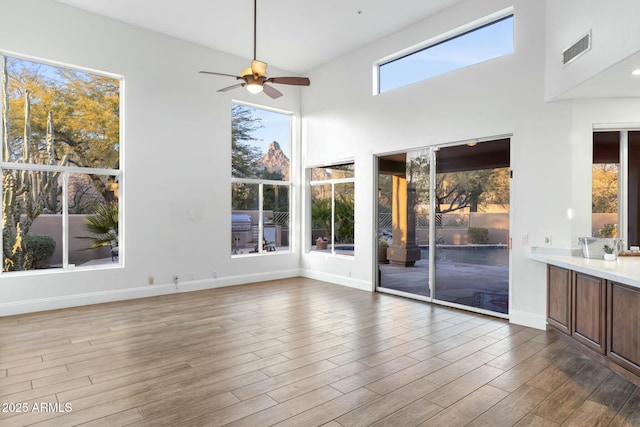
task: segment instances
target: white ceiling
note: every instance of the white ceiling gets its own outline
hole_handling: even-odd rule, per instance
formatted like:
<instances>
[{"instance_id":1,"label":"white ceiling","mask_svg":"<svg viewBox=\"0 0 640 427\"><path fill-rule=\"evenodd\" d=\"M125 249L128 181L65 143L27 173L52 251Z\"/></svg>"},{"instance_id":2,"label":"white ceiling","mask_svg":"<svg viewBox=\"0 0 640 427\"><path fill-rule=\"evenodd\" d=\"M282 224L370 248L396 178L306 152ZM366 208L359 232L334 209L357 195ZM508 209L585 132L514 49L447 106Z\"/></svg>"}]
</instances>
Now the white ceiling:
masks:
<instances>
[{"instance_id":1,"label":"white ceiling","mask_svg":"<svg viewBox=\"0 0 640 427\"><path fill-rule=\"evenodd\" d=\"M556 99L589 98L620 97L620 98L631 97L640 97L640 76L633 75L630 73L640 67L640 51L617 63L600 73L562 94Z\"/></svg>"},{"instance_id":2,"label":"white ceiling","mask_svg":"<svg viewBox=\"0 0 640 427\"><path fill-rule=\"evenodd\" d=\"M257 57L275 67L295 73L302 74L347 53L462 1L460 0L257 0ZM253 0L55 0L63 3L118 20L245 58L253 58Z\"/></svg>"},{"instance_id":3,"label":"white ceiling","mask_svg":"<svg viewBox=\"0 0 640 427\"><path fill-rule=\"evenodd\" d=\"M319 66L458 3L464 0L257 0L257 57L274 67L301 75ZM55 0L71 6L248 59L253 58L253 0ZM640 96L640 78L629 75L629 69L639 68L640 52L561 95L557 99L593 97L619 97ZM215 70L223 72L233 72L233 70Z\"/></svg>"}]
</instances>

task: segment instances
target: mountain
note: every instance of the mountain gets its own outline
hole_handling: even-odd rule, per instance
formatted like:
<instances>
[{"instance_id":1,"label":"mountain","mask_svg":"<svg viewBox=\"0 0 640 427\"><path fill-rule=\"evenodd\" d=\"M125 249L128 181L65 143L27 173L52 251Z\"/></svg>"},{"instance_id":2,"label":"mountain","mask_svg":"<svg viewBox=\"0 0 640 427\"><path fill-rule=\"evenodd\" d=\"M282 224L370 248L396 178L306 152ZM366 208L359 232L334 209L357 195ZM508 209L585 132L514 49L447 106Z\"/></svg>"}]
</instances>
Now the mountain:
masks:
<instances>
[{"instance_id":1,"label":"mountain","mask_svg":"<svg viewBox=\"0 0 640 427\"><path fill-rule=\"evenodd\" d=\"M290 166L290 161L281 149L277 141L273 141L269 146L268 150L258 161L259 164L263 165L266 170L270 172L278 172L282 174L284 180L289 180Z\"/></svg>"}]
</instances>

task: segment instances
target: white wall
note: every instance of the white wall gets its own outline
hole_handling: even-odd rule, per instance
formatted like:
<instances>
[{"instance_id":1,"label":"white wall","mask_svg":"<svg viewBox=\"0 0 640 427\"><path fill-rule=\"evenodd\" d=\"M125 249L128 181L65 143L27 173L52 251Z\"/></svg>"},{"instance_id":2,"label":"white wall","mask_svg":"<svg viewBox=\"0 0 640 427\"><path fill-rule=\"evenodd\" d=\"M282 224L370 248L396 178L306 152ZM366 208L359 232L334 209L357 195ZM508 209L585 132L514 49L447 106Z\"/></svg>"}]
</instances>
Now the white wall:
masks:
<instances>
[{"instance_id":1,"label":"white wall","mask_svg":"<svg viewBox=\"0 0 640 427\"><path fill-rule=\"evenodd\" d=\"M400 31L313 71L309 89L283 88L286 96L275 101L238 92L218 94L214 91L229 81L196 74L201 69L231 72L244 68L247 61L66 7L48 0L2 0L3 24L0 28L0 48L21 53L124 75L126 108L123 196L125 200L124 269L0 276L0 315L10 313L177 291L168 283L174 273L184 278L194 271L196 280L179 285L181 291L300 274L368 290L373 287L376 232L372 213L375 204L374 155L444 143L511 134L512 197L511 322L544 328L546 291L544 266L523 256L533 246L543 246L544 236L551 236L554 248L574 247L575 238L590 232L591 129L594 123L640 122L638 99L605 99L545 103L545 37L540 35L549 15L544 2L495 0L468 1ZM302 110L303 164L294 179L301 181L304 167L349 160L356 162L356 253L352 259L300 252L300 236L308 236L304 230L294 230L296 254L230 259L229 189L230 163L229 105L232 97L292 111ZM515 54L372 97L372 65L375 60L512 5L515 11ZM293 194L302 207L296 214L297 224L307 213L300 192ZM205 212L202 220L188 220L189 209ZM54 21L56 31L33 31L47 26ZM569 221L565 211L571 206L577 215ZM161 285L146 285L149 274ZM530 244L521 243L525 234Z\"/></svg>"},{"instance_id":2,"label":"white wall","mask_svg":"<svg viewBox=\"0 0 640 427\"><path fill-rule=\"evenodd\" d=\"M544 2L492 0L482 2L468 1L407 28L316 70L311 75L314 85L302 93L304 146L303 163L308 166L330 162L334 159L353 158L356 163L356 253L354 259L329 258L312 253L303 254L302 264L307 274L355 287L371 289L375 273L370 262L377 237L372 215L376 193L373 180L373 155L444 143L511 134L511 166L514 172L511 189L511 205L513 248L511 252L511 297L510 314L512 322L544 328L546 315L546 278L544 265L524 258L531 246L544 246L544 236L551 236L554 248L571 248L579 235L590 234L590 167L591 134L587 132L600 112L613 108L606 119L613 120L624 108L619 101L602 99L595 103L567 101L545 104L545 44L541 30L546 27ZM373 62L404 48L512 5L515 13L515 54L378 95L373 97L371 78ZM637 108L625 113L623 120L639 119ZM573 220L567 219L567 208L574 208L578 215ZM523 235L528 237L528 244L523 244Z\"/></svg>"},{"instance_id":3,"label":"white wall","mask_svg":"<svg viewBox=\"0 0 640 427\"><path fill-rule=\"evenodd\" d=\"M640 8L637 0L616 0L612 1L590 0L546 0L546 25L539 29L546 28L546 79L545 98L550 100L555 98L574 87L630 56L640 51L640 24ZM570 64L562 65L562 52L592 30L592 47L590 51Z\"/></svg>"},{"instance_id":4,"label":"white wall","mask_svg":"<svg viewBox=\"0 0 640 427\"><path fill-rule=\"evenodd\" d=\"M121 252L124 268L106 270L19 274L3 274L0 280L0 315L177 291L170 282L173 274L181 277L180 291L298 275L299 255L295 253L237 259L230 259L230 105L233 98L298 113L300 100L298 88L282 87L285 96L274 102L264 95L254 97L241 90L222 94L214 91L234 82L229 79L198 74L201 69L232 73L246 67L249 60L235 57L91 14L48 0L1 0L0 50L113 73L124 76L124 136L123 155L124 181L120 190L124 201L123 246ZM189 219L188 210L203 212L203 219ZM154 276L156 285L147 285L148 276Z\"/></svg>"}]
</instances>

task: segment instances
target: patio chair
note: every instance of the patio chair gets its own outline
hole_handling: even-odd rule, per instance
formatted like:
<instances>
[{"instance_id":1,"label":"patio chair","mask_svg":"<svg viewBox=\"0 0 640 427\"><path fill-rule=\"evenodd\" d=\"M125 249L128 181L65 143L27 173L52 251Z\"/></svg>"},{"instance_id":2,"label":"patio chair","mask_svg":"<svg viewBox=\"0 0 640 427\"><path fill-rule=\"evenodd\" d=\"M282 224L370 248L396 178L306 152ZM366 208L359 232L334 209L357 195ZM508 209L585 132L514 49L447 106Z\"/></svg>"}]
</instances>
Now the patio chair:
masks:
<instances>
[{"instance_id":1,"label":"patio chair","mask_svg":"<svg viewBox=\"0 0 640 427\"><path fill-rule=\"evenodd\" d=\"M263 251L267 252L276 251L276 247L275 242L267 242L266 239L263 238ZM258 251L258 245L256 244L254 252L257 253Z\"/></svg>"}]
</instances>

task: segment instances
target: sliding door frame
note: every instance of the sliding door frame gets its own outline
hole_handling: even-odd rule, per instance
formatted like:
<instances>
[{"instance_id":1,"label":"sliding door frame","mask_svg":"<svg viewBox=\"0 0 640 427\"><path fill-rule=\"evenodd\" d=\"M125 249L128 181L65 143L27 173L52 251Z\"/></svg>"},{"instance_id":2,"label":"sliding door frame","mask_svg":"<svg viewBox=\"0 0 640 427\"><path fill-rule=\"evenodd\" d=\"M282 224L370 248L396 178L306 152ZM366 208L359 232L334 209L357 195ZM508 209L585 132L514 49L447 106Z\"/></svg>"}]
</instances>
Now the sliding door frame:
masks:
<instances>
[{"instance_id":1,"label":"sliding door frame","mask_svg":"<svg viewBox=\"0 0 640 427\"><path fill-rule=\"evenodd\" d=\"M420 147L385 153L373 154L375 180L374 209L375 236L379 235L379 214L378 210L379 204L379 194L380 158L389 155L407 153L420 150L429 150L429 242L436 242L436 198L432 195L436 188L437 170L437 152L442 148L482 143L507 138L511 140L514 136L511 134L439 144L427 147ZM500 318L509 319L509 314L502 313L442 300L435 298L436 250L429 250L429 265L428 282L429 296L419 295L407 292L381 287L377 258L377 252L378 238L374 239L373 262L375 283L374 291L405 297L472 312ZM511 259L511 233L512 223L511 208L509 208L509 237L507 242L508 258L508 298L510 307L512 298L511 293L512 284ZM509 206L511 206L511 197L512 191L510 191L510 201Z\"/></svg>"}]
</instances>

